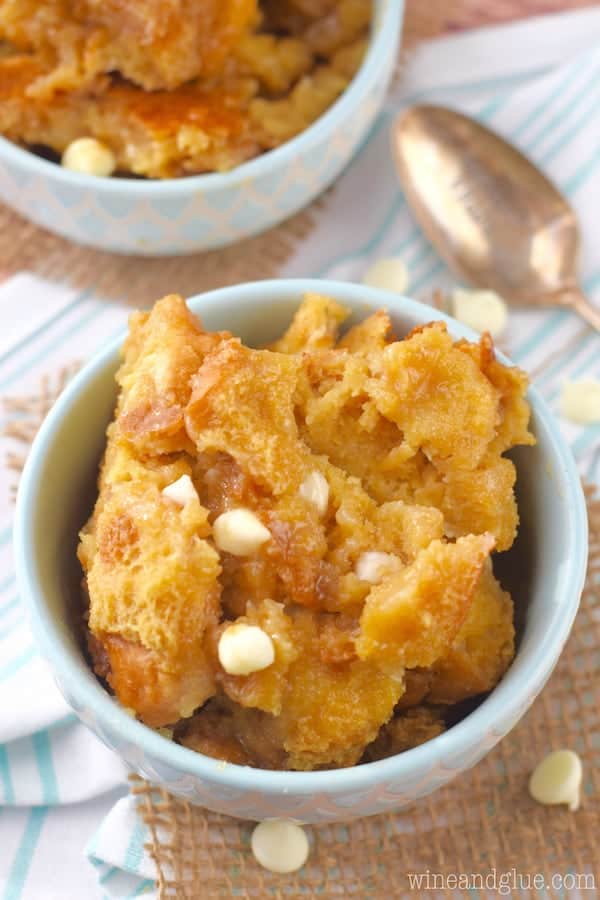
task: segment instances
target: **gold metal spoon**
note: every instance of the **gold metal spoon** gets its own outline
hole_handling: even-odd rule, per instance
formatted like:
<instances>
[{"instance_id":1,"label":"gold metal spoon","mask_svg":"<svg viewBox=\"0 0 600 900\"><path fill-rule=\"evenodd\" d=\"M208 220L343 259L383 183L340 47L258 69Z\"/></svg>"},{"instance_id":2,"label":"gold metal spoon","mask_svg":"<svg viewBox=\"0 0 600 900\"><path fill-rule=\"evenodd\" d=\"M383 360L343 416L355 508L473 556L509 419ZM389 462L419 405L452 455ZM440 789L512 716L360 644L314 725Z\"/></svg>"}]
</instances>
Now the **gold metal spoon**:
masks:
<instances>
[{"instance_id":1,"label":"gold metal spoon","mask_svg":"<svg viewBox=\"0 0 600 900\"><path fill-rule=\"evenodd\" d=\"M410 108L399 117L392 132L397 169L404 192L417 220L436 249L453 270L475 285L493 289L512 304L571 307L590 325L600 332L600 311L594 308L579 287L577 275L579 233L575 213L560 192L526 157L497 135L470 118L446 108L419 104Z\"/></svg>"}]
</instances>

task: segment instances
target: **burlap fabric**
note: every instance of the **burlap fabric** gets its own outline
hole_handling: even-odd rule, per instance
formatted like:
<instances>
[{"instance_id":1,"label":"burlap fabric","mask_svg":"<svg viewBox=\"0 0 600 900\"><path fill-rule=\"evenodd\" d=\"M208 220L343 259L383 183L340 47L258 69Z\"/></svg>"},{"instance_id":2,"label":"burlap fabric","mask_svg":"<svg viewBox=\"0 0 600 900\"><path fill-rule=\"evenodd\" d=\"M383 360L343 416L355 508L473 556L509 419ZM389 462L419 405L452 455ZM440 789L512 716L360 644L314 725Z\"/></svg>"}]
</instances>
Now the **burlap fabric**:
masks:
<instances>
[{"instance_id":1,"label":"burlap fabric","mask_svg":"<svg viewBox=\"0 0 600 900\"><path fill-rule=\"evenodd\" d=\"M249 849L250 824L194 808L134 778L131 785L151 834L150 852L156 863L160 897L196 900L223 898L358 898L365 900L426 896L445 897L511 894L522 897L592 897L600 895L600 865L597 848L600 817L597 800L600 790L600 498L587 488L591 534L588 579L574 630L550 682L519 726L475 768L409 809L352 823L311 829L312 854L299 876L271 876L255 863ZM298 241L309 232L318 203L328 202L326 197L282 226L232 248L182 259L153 260L117 257L71 245L0 207L0 278L24 269L86 288L92 281L97 294L139 305L172 290L188 294L231 283L276 275ZM590 0L448 0L408 0L404 47L410 48L420 39L451 31L593 4ZM530 799L526 789L529 773L547 751L566 746L578 751L584 764L583 806L574 814L563 808L541 808ZM9 402L20 413L12 434L27 444L69 373L45 381L39 396ZM17 470L23 462L18 453L7 462Z\"/></svg>"}]
</instances>

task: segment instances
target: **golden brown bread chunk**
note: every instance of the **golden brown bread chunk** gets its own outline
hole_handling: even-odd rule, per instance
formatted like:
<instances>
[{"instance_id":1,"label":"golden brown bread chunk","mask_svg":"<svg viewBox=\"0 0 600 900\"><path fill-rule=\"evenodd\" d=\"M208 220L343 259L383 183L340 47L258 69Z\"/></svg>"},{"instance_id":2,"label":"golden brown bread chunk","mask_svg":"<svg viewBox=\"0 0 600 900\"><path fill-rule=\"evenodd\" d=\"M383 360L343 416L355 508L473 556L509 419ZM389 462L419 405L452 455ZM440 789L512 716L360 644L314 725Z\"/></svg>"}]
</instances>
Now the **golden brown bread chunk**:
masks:
<instances>
[{"instance_id":1,"label":"golden brown bread chunk","mask_svg":"<svg viewBox=\"0 0 600 900\"><path fill-rule=\"evenodd\" d=\"M530 408L525 398L528 382L526 373L516 367L506 367L496 359L492 340L489 334L484 333L477 345L464 341L458 341L456 346L471 357L500 394L500 409L499 422L496 428L496 437L490 448L491 451L501 453L515 445L533 445L536 441L529 430Z\"/></svg>"},{"instance_id":2,"label":"golden brown bread chunk","mask_svg":"<svg viewBox=\"0 0 600 900\"><path fill-rule=\"evenodd\" d=\"M27 143L42 143L51 148L63 149L81 133L75 104L64 102L46 105L30 101L27 95L28 89L44 71L38 60L31 56L10 54L0 59L0 132L5 136L15 141Z\"/></svg>"},{"instance_id":3,"label":"golden brown bread chunk","mask_svg":"<svg viewBox=\"0 0 600 900\"><path fill-rule=\"evenodd\" d=\"M301 36L315 19L328 14L338 0L262 0L261 7L265 28L270 31L284 32L297 36Z\"/></svg>"},{"instance_id":4,"label":"golden brown bread chunk","mask_svg":"<svg viewBox=\"0 0 600 900\"><path fill-rule=\"evenodd\" d=\"M403 691L403 680L385 674L370 662L354 658L333 664L324 658L319 640L318 620L312 612L298 611L294 619L296 640L300 653L288 672L286 690L278 723L290 767L297 769L309 769L332 765L341 766L352 765L358 761L367 743L374 739L382 724L390 718L396 703Z\"/></svg>"},{"instance_id":5,"label":"golden brown bread chunk","mask_svg":"<svg viewBox=\"0 0 600 900\"><path fill-rule=\"evenodd\" d=\"M471 358L455 346L443 323L434 323L427 327L414 331L408 339L390 345L382 355L370 391L377 409L387 419L397 425L412 453L420 449L441 471L453 467L476 468L496 433L499 422L499 397L494 387Z\"/></svg>"},{"instance_id":6,"label":"golden brown bread chunk","mask_svg":"<svg viewBox=\"0 0 600 900\"><path fill-rule=\"evenodd\" d=\"M367 355L372 352L381 352L390 341L392 334L392 328L389 316L386 312L380 310L366 318L361 322L348 329L338 342L338 348L362 355Z\"/></svg>"},{"instance_id":7,"label":"golden brown bread chunk","mask_svg":"<svg viewBox=\"0 0 600 900\"><path fill-rule=\"evenodd\" d=\"M200 172L226 170L256 154L259 146L252 132L246 109L249 95L254 94L255 86L251 78L230 80L226 87L205 88L194 84L171 91L148 92L124 82L114 82L93 94L60 93L49 99L28 96L28 89L43 71L33 57L15 56L0 60L0 132L11 139L29 144L42 144L61 154L74 139L91 135L113 150L119 170L151 177L161 178Z\"/></svg>"},{"instance_id":8,"label":"golden brown bread chunk","mask_svg":"<svg viewBox=\"0 0 600 900\"><path fill-rule=\"evenodd\" d=\"M303 302L296 312L290 325L279 339L271 345L270 349L280 353L295 354L310 350L328 349L334 346L337 339L338 331L340 326L348 316L350 311L329 297L317 294L307 294Z\"/></svg>"},{"instance_id":9,"label":"golden brown bread chunk","mask_svg":"<svg viewBox=\"0 0 600 900\"><path fill-rule=\"evenodd\" d=\"M511 546L515 533L514 466L500 454L516 442L530 443L525 376L496 362L487 337L478 345L453 342L440 322L418 329L401 341L394 340L388 315L380 311L339 336L348 311L328 297L308 295L285 334L267 350L250 349L228 333L207 334L177 295L158 301L152 312L133 315L117 380L120 392L101 471L97 507L81 535L79 551L89 597L89 647L97 673L106 679L122 703L151 726L174 725L176 741L231 762L271 768L315 769L351 765L408 749L444 730L442 708L494 688L514 654L512 600L493 577L489 556L495 545ZM220 636L231 623L258 625L272 638L275 662L246 676L225 672L217 652ZM223 512L241 507L253 513L268 530L268 539L247 556L226 552L214 538L213 523ZM180 506L161 492L184 474L190 477L197 493ZM315 476L327 487L324 503L316 504L304 487ZM452 409L476 420L467 437ZM385 561L382 572L368 567L369 555Z\"/></svg>"},{"instance_id":10,"label":"golden brown bread chunk","mask_svg":"<svg viewBox=\"0 0 600 900\"><path fill-rule=\"evenodd\" d=\"M176 741L189 748L226 761L268 769L282 769L286 767L286 756L277 727L277 719L259 710L242 707L222 696L217 696L189 720L181 722L174 732Z\"/></svg>"},{"instance_id":11,"label":"golden brown bread chunk","mask_svg":"<svg viewBox=\"0 0 600 900\"><path fill-rule=\"evenodd\" d=\"M172 89L200 76L213 76L222 71L228 55L257 19L257 0L134 0L3 0L0 4L0 37L27 51L35 51L47 72L30 86L30 96L47 96L55 91L80 90L96 80L97 76L117 71L126 78L147 90Z\"/></svg>"},{"instance_id":12,"label":"golden brown bread chunk","mask_svg":"<svg viewBox=\"0 0 600 900\"><path fill-rule=\"evenodd\" d=\"M190 714L214 692L214 669L208 657L208 630L218 624L220 557L206 539L210 533L207 510L197 500L180 509L160 491L184 474L191 474L191 463L184 450L190 443L183 430L183 410L192 389L185 386L202 360L203 353L221 338L203 333L180 297L170 296L156 304L151 314L137 313L131 318L130 333L124 347L124 361L116 377L120 390L115 422L109 426L107 448L100 476L99 495L93 515L81 533L79 557L85 573L90 602L88 628L105 650L110 664L108 680L124 705L133 709L149 724L161 726Z\"/></svg>"},{"instance_id":13,"label":"golden brown bread chunk","mask_svg":"<svg viewBox=\"0 0 600 900\"><path fill-rule=\"evenodd\" d=\"M360 658L370 660L386 671L401 673L407 668L431 666L453 642L469 611L473 594L485 562L494 545L494 540L489 534L459 538L455 544L444 544L438 540L433 541L417 555L414 563L373 588L367 597L360 621L360 635L357 642L357 650Z\"/></svg>"},{"instance_id":14,"label":"golden brown bread chunk","mask_svg":"<svg viewBox=\"0 0 600 900\"><path fill-rule=\"evenodd\" d=\"M186 412L186 428L200 452L226 453L260 486L275 496L292 491L299 485L308 469L310 453L298 442L294 415L293 400L300 363L298 358L268 351L253 350L243 346L238 339L230 339L207 357L192 383L193 390Z\"/></svg>"},{"instance_id":15,"label":"golden brown bread chunk","mask_svg":"<svg viewBox=\"0 0 600 900\"><path fill-rule=\"evenodd\" d=\"M446 522L446 533L449 537L469 534L476 524L477 531L488 531L494 534L497 550L502 551L511 547L516 535L518 523L518 513L513 489L516 481L516 470L511 460L490 453L475 470L453 468L443 474L443 492L438 501ZM422 496L418 490L414 498L426 503L425 495L428 490L425 486Z\"/></svg>"},{"instance_id":16,"label":"golden brown bread chunk","mask_svg":"<svg viewBox=\"0 0 600 900\"><path fill-rule=\"evenodd\" d=\"M487 561L476 589L470 609L448 652L441 657L432 667L432 682L427 695L427 702L450 704L491 690L498 682L508 667L514 655L513 603L510 594L503 590L493 575L491 561Z\"/></svg>"},{"instance_id":17,"label":"golden brown bread chunk","mask_svg":"<svg viewBox=\"0 0 600 900\"><path fill-rule=\"evenodd\" d=\"M150 467L134 459L128 446L121 446L117 428L109 428L109 450L102 474L102 487L92 518L81 534L79 557L85 572L90 601L89 628L105 649L111 666L108 679L123 704L135 710L149 725L166 725L190 714L214 692L214 674L207 655L206 636L209 627L217 625L220 563L218 555L206 539L210 532L206 512L197 501L187 503L183 511L161 494L161 489L191 469L185 458Z\"/></svg>"},{"instance_id":18,"label":"golden brown bread chunk","mask_svg":"<svg viewBox=\"0 0 600 900\"><path fill-rule=\"evenodd\" d=\"M117 410L117 422L119 433L143 455L165 454L193 448L185 429L184 413L191 396L193 378L207 354L229 337L229 333L205 333L180 296L170 295L156 303L151 313L134 313L130 319L129 333L123 348L123 363L116 376L117 384L121 390Z\"/></svg>"},{"instance_id":19,"label":"golden brown bread chunk","mask_svg":"<svg viewBox=\"0 0 600 900\"><path fill-rule=\"evenodd\" d=\"M388 317L381 312L349 330L332 350L330 336L327 344L309 345L303 337L307 322L334 336L340 323L332 316L324 327L322 306L310 298L299 312L278 346L286 352L305 353L299 389L300 431L307 445L359 479L373 498L381 502L393 495L413 504L436 506L444 515L446 536L453 537L487 531L494 535L498 551L509 549L516 535L518 516L513 490L516 474L513 462L500 455L515 444L531 444L534 440L527 428L526 376L516 368L507 368L496 361L488 337L484 336L479 345L453 343L442 322L417 330L402 341L389 344L391 329Z\"/></svg>"}]
</instances>

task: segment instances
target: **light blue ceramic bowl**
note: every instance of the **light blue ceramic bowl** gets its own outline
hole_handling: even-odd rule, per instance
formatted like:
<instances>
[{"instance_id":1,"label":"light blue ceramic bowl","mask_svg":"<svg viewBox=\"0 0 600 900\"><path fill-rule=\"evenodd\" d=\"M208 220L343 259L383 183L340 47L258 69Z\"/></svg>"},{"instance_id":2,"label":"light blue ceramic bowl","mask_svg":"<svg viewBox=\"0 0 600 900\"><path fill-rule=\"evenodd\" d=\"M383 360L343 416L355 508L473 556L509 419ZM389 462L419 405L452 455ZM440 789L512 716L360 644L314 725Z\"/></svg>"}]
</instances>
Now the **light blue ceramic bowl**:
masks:
<instances>
[{"instance_id":1,"label":"light blue ceramic bowl","mask_svg":"<svg viewBox=\"0 0 600 900\"><path fill-rule=\"evenodd\" d=\"M68 611L79 603L79 570L74 558L78 532L93 504L98 463L104 445L104 432L115 402L115 376L120 340L90 362L67 388L47 418L34 443L20 484L15 529L15 543L20 591L27 604L39 646L52 667L60 689L83 721L136 771L180 797L226 814L255 819L282 815L309 822L350 819L403 806L431 792L477 762L515 725L543 687L561 652L577 610L585 572L587 549L587 524L585 506L577 470L548 407L533 388L529 393L538 445L515 453L522 528L503 574L514 589L522 630L516 659L500 684L473 713L442 735L417 748L385 760L348 769L307 773L265 771L222 763L174 744L131 718L102 687L88 667L71 626ZM353 309L355 320L378 308L387 307L400 334L434 317L445 319L454 336L475 339L474 333L428 307L402 297L353 284L309 280L260 282L218 290L192 299L189 304L209 329L228 329L255 346L272 340L285 328L305 291L328 293Z\"/></svg>"},{"instance_id":2,"label":"light blue ceramic bowl","mask_svg":"<svg viewBox=\"0 0 600 900\"><path fill-rule=\"evenodd\" d=\"M375 0L376 11L372 39L362 68L339 100L307 130L286 144L227 173L202 175L162 181L92 177L70 172L23 149L0 137L0 199L39 225L76 242L117 253L155 256L185 254L227 245L256 234L288 218L325 190L342 171L371 127L383 103L397 58L405 0Z\"/></svg>"}]
</instances>

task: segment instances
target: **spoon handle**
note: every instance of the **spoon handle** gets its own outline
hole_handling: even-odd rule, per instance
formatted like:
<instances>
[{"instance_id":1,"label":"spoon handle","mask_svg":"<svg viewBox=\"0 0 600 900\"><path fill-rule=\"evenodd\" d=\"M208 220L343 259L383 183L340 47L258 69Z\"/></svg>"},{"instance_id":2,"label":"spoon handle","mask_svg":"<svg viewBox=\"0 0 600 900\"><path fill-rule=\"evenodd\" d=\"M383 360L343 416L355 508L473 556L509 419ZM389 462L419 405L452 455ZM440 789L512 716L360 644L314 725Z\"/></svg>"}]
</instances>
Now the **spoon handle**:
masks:
<instances>
[{"instance_id":1,"label":"spoon handle","mask_svg":"<svg viewBox=\"0 0 600 900\"><path fill-rule=\"evenodd\" d=\"M591 326L600 333L600 310L595 308L582 292L577 288L571 290L564 296L563 301L565 304L570 306Z\"/></svg>"}]
</instances>

